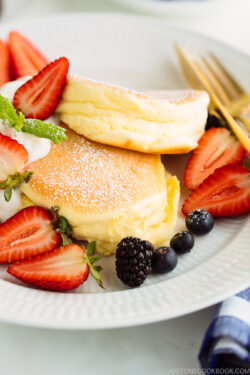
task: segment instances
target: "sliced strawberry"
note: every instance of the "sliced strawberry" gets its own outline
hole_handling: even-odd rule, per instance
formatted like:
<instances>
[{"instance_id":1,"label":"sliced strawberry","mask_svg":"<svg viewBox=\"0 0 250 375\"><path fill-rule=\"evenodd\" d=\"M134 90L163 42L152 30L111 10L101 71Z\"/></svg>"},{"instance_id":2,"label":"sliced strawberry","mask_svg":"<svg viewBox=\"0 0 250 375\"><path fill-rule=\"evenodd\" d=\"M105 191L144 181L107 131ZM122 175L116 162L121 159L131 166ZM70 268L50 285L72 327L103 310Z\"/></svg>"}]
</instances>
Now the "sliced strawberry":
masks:
<instances>
[{"instance_id":1,"label":"sliced strawberry","mask_svg":"<svg viewBox=\"0 0 250 375\"><path fill-rule=\"evenodd\" d=\"M48 118L54 111L58 103L64 87L66 80L69 64L68 60L64 57L62 57L48 65L35 76L20 87L15 93L13 101L15 108L19 109L24 113L26 117L44 120Z\"/></svg>"},{"instance_id":2,"label":"sliced strawberry","mask_svg":"<svg viewBox=\"0 0 250 375\"><path fill-rule=\"evenodd\" d=\"M208 177L204 181L188 198L184 203L182 207L182 212L186 215L190 212L197 209L204 209L210 213L213 217L229 217L242 215L250 212L250 173L244 166L233 164L231 164L217 169Z\"/></svg>"},{"instance_id":3,"label":"sliced strawberry","mask_svg":"<svg viewBox=\"0 0 250 375\"><path fill-rule=\"evenodd\" d=\"M89 273L89 268L86 262L85 255L86 253L84 249L77 245L74 244L70 245L66 245L52 251L41 254L29 260L15 263L11 265L7 268L8 273L22 281L40 288L57 291L64 291L74 289L87 280Z\"/></svg>"},{"instance_id":4,"label":"sliced strawberry","mask_svg":"<svg viewBox=\"0 0 250 375\"><path fill-rule=\"evenodd\" d=\"M206 131L199 141L198 146L189 159L185 170L184 179L186 187L192 190L196 189L208 176L214 172L214 170L228 164L241 162L246 157L246 151L242 146L230 133L226 128L212 128Z\"/></svg>"},{"instance_id":5,"label":"sliced strawberry","mask_svg":"<svg viewBox=\"0 0 250 375\"><path fill-rule=\"evenodd\" d=\"M48 64L48 60L23 36L19 32L13 31L9 33L9 44L10 48L11 60L14 76L14 78L18 78L23 76L28 75L34 76L36 74Z\"/></svg>"},{"instance_id":6,"label":"sliced strawberry","mask_svg":"<svg viewBox=\"0 0 250 375\"><path fill-rule=\"evenodd\" d=\"M15 140L11 139L11 138L0 133L0 181L6 180L9 175L12 175L18 172L23 172L28 161L28 153L26 149L20 144Z\"/></svg>"},{"instance_id":7,"label":"sliced strawberry","mask_svg":"<svg viewBox=\"0 0 250 375\"><path fill-rule=\"evenodd\" d=\"M59 244L60 240L60 236L53 228L51 224L51 217L48 211L40 207L31 206L23 209L0 225L0 263L7 263L28 258L41 253L55 249Z\"/></svg>"},{"instance_id":8,"label":"sliced strawberry","mask_svg":"<svg viewBox=\"0 0 250 375\"><path fill-rule=\"evenodd\" d=\"M7 44L1 40L0 41L0 86L1 86L5 83L11 80L10 61L10 59L9 48Z\"/></svg>"}]
</instances>

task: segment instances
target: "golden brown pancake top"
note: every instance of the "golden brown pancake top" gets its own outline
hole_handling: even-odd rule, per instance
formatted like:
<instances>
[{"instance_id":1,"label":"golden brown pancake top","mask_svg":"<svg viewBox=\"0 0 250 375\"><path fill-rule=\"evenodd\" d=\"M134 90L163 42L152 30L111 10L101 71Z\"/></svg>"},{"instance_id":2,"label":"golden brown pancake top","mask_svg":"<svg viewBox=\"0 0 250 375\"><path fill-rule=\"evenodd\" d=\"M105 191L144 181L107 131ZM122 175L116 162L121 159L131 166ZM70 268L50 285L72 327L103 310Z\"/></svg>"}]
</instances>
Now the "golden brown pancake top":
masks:
<instances>
[{"instance_id":1,"label":"golden brown pancake top","mask_svg":"<svg viewBox=\"0 0 250 375\"><path fill-rule=\"evenodd\" d=\"M51 205L70 207L78 211L96 214L111 211L127 205L131 205L138 200L145 199L163 188L164 170L159 156L139 153L95 143L67 129L67 140L63 141L58 145L53 144L49 153L46 157L30 164L28 169L34 172L28 186L41 198L51 202Z\"/></svg>"}]
</instances>

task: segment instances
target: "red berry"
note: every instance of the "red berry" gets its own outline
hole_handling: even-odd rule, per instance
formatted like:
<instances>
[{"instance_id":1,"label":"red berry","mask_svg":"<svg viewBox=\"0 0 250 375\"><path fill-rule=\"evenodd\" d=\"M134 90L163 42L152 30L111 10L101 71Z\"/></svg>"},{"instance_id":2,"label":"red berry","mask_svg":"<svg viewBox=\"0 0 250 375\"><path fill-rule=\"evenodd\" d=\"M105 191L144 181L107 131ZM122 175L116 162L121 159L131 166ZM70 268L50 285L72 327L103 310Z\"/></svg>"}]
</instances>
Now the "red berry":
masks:
<instances>
[{"instance_id":1,"label":"red berry","mask_svg":"<svg viewBox=\"0 0 250 375\"><path fill-rule=\"evenodd\" d=\"M69 61L64 57L62 57L50 63L35 76L20 87L19 87L14 96L13 103L16 109L21 110L26 117L44 120L48 118L54 111L58 103L65 84L69 66Z\"/></svg>"},{"instance_id":2,"label":"red berry","mask_svg":"<svg viewBox=\"0 0 250 375\"><path fill-rule=\"evenodd\" d=\"M24 282L43 289L58 291L64 291L74 289L87 280L89 273L89 268L86 262L85 254L86 254L85 250L77 245L74 244L61 247L49 252L38 255L29 260L16 263L13 264L8 267L8 273L20 280Z\"/></svg>"},{"instance_id":3,"label":"red berry","mask_svg":"<svg viewBox=\"0 0 250 375\"><path fill-rule=\"evenodd\" d=\"M214 170L228 164L242 162L246 155L246 152L242 145L233 137L227 129L223 128L212 128L206 131L199 141L198 147L194 151L189 159L185 170L184 179L186 187L192 190L196 189L208 176L214 172Z\"/></svg>"},{"instance_id":4,"label":"red berry","mask_svg":"<svg viewBox=\"0 0 250 375\"><path fill-rule=\"evenodd\" d=\"M23 209L0 225L0 263L8 263L24 259L30 258L31 256L55 249L60 244L60 235L54 230L52 226L50 212L40 207L31 206Z\"/></svg>"},{"instance_id":5,"label":"red berry","mask_svg":"<svg viewBox=\"0 0 250 375\"><path fill-rule=\"evenodd\" d=\"M205 179L203 183L187 198L182 207L182 212L186 215L190 212L199 209L203 209L209 212L214 217L226 217L237 216L248 213L250 212L250 173L244 166L233 164L231 164L217 169L216 168L215 172Z\"/></svg>"},{"instance_id":6,"label":"red berry","mask_svg":"<svg viewBox=\"0 0 250 375\"><path fill-rule=\"evenodd\" d=\"M0 86L1 86L5 83L11 80L10 60L9 46L1 40L0 41Z\"/></svg>"},{"instance_id":7,"label":"red berry","mask_svg":"<svg viewBox=\"0 0 250 375\"><path fill-rule=\"evenodd\" d=\"M15 140L11 139L11 138L0 133L0 167L1 165L0 172L0 181L5 180L9 176L19 172L23 172L28 161L28 153L26 149L20 144Z\"/></svg>"},{"instance_id":8,"label":"red berry","mask_svg":"<svg viewBox=\"0 0 250 375\"><path fill-rule=\"evenodd\" d=\"M9 44L11 60L12 67L14 78L18 78L27 75L33 76L36 74L48 64L48 60L31 44L29 40L19 33L15 31L9 32Z\"/></svg>"}]
</instances>

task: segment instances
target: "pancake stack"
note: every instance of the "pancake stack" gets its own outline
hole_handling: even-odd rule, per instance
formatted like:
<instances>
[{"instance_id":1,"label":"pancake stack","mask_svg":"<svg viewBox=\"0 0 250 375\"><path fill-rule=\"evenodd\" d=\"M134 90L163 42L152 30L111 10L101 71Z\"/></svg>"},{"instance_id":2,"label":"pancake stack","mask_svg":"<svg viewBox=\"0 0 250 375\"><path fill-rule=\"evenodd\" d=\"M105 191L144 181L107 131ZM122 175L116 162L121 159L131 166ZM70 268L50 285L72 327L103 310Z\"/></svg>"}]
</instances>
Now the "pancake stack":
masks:
<instances>
[{"instance_id":1,"label":"pancake stack","mask_svg":"<svg viewBox=\"0 0 250 375\"><path fill-rule=\"evenodd\" d=\"M73 76L69 77L57 110L62 122L67 125L67 139L58 145L52 145L50 153L44 158L28 165L33 174L29 183L21 185L22 192L35 204L47 208L54 206L60 206L59 213L67 218L73 229L73 236L78 239L97 242L100 251L110 254L115 252L117 244L126 236L133 236L151 241L155 246L161 245L171 237L175 226L180 192L178 179L166 171L161 161L160 153L183 153L194 149L204 129L207 113L208 97L205 92L190 90L176 93L162 92L160 96L136 93L122 88Z\"/></svg>"}]
</instances>

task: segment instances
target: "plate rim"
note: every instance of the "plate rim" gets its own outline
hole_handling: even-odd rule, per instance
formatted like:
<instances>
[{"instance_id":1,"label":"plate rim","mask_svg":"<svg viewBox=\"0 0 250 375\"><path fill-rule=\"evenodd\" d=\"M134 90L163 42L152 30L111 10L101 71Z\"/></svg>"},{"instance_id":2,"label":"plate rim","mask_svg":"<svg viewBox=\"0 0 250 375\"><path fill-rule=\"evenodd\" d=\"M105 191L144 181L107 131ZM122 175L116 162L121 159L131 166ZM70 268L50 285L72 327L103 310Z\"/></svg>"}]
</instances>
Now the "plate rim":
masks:
<instances>
[{"instance_id":1,"label":"plate rim","mask_svg":"<svg viewBox=\"0 0 250 375\"><path fill-rule=\"evenodd\" d=\"M100 322L78 321L46 319L37 320L33 318L29 321L28 317L18 316L13 316L4 314L0 306L0 321L28 326L55 329L84 329L89 330L124 327L142 325L173 318L199 310L212 305L238 292L249 285L249 276L239 282L235 287L231 286L226 290L217 294L210 298L208 304L205 299L203 303L199 302L191 307L179 309L179 312L170 314L164 318L165 312L157 313L153 316L149 315L124 319L123 321L100 321ZM133 15L117 13L103 12L69 12L67 13L59 13L37 17L29 20L29 18L16 21L6 22L0 26L0 32L5 29L24 24L29 23L40 22L49 18L61 18L82 17L86 18L91 17L96 18L101 17L108 18L119 17L123 19L132 19L142 21L146 23L153 22L171 31L179 33L188 33L190 37L202 38L204 40L221 45L235 53L239 54L249 62L250 56L234 47L198 32L192 31L183 27L166 25L165 20L160 20L153 17L137 15ZM244 227L248 231L250 228L250 218L247 218ZM129 293L130 289L124 291L110 292L109 294ZM142 288L141 290L151 288L157 283ZM7 282L0 279L0 285ZM48 293L38 290L34 291L41 293ZM160 283L169 282L169 279ZM25 287L21 289L29 289ZM20 287L16 285L14 287Z\"/></svg>"},{"instance_id":2,"label":"plate rim","mask_svg":"<svg viewBox=\"0 0 250 375\"><path fill-rule=\"evenodd\" d=\"M223 301L232 296L231 291L222 292L212 299L210 299L211 303L207 304L206 302L198 304L199 308L194 304L192 308L181 311L180 309L178 313L174 313L166 317L164 313L155 315L154 317L148 317L139 316L138 320L134 319L128 318L122 322L120 321L91 322L91 323L84 321L76 324L71 321L58 321L55 317L55 319L40 320L37 318L31 321L26 318L17 316L13 317L4 315L2 316L0 311L0 322L34 328L38 328L56 330L87 331L106 330L141 326L160 322L177 318L191 314L213 306ZM234 295L245 289L249 286L249 280L245 280L235 288Z\"/></svg>"},{"instance_id":3,"label":"plate rim","mask_svg":"<svg viewBox=\"0 0 250 375\"><path fill-rule=\"evenodd\" d=\"M168 1L142 0L111 0L116 4L125 7L127 11L132 11L143 12L140 14L156 15L154 16L166 17L170 16L174 14L178 17L183 14L187 14L191 17L194 17L193 12L195 7L196 11L211 11L211 6L221 6L226 0L208 0L199 2L192 0L187 1L183 0L173 1Z\"/></svg>"}]
</instances>

